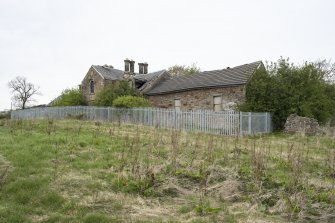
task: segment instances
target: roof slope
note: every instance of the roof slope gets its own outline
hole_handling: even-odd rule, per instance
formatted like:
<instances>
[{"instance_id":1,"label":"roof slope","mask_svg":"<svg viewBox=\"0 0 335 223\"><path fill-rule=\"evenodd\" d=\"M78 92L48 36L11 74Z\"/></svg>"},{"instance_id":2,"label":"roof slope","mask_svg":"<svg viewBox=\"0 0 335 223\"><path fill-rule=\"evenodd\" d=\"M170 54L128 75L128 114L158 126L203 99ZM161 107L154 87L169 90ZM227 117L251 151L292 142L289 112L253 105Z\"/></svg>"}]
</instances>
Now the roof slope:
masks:
<instances>
[{"instance_id":1,"label":"roof slope","mask_svg":"<svg viewBox=\"0 0 335 223\"><path fill-rule=\"evenodd\" d=\"M169 73L165 70L163 70L153 73L152 73L149 75L143 75L144 80L145 82L142 86L138 88L139 91L145 94L145 92L146 92L153 88L158 84L163 81L170 78L171 77ZM143 80L136 79L136 75L135 77L135 80L143 83Z\"/></svg>"},{"instance_id":2,"label":"roof slope","mask_svg":"<svg viewBox=\"0 0 335 223\"><path fill-rule=\"evenodd\" d=\"M227 86L233 86L246 84L250 77L254 72L262 63L261 61L251 63L242 65L231 68L224 69L220 70L207 71L201 72L197 74L172 78L164 81L145 93L149 95L161 94L184 91L191 90L191 89L208 88Z\"/></svg>"},{"instance_id":3,"label":"roof slope","mask_svg":"<svg viewBox=\"0 0 335 223\"><path fill-rule=\"evenodd\" d=\"M138 80L144 82L150 81L152 79L160 75L165 72L167 71L165 70L162 70L158 71L146 74L136 74L134 77L135 80Z\"/></svg>"},{"instance_id":4,"label":"roof slope","mask_svg":"<svg viewBox=\"0 0 335 223\"><path fill-rule=\"evenodd\" d=\"M99 73L99 74L103 76L103 78L110 80L119 80L123 78L124 71L123 71L116 69L104 66L94 65L91 66Z\"/></svg>"}]
</instances>

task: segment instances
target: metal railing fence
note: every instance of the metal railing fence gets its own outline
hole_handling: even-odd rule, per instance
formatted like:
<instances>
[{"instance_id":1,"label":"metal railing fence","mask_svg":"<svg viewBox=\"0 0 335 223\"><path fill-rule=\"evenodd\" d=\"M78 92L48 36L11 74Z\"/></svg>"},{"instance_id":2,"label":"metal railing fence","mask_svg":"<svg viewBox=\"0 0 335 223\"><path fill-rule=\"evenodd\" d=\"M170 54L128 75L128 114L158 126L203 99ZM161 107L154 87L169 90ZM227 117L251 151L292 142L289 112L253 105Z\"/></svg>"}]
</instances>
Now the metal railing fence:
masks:
<instances>
[{"instance_id":1,"label":"metal railing fence","mask_svg":"<svg viewBox=\"0 0 335 223\"><path fill-rule=\"evenodd\" d=\"M15 120L26 119L36 119L40 118L59 119L74 118L86 120L93 120L107 122L113 122L117 121L125 123L138 124L163 128L169 128L190 131L226 135L269 133L272 129L271 114L267 113L238 112L234 111L226 111L216 112L204 110L194 111L179 111L172 109L148 108L136 108L126 109L110 107L77 106L73 107L42 107L11 111L11 118Z\"/></svg>"}]
</instances>

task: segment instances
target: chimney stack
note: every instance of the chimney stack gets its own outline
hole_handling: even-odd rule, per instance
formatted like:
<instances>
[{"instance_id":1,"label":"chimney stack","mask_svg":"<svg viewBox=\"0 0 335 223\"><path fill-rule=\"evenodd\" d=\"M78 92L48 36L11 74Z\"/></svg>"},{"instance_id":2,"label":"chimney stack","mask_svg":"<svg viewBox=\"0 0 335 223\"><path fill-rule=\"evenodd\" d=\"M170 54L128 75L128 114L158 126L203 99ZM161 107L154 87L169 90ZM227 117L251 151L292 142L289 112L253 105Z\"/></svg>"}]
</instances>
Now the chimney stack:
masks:
<instances>
[{"instance_id":1,"label":"chimney stack","mask_svg":"<svg viewBox=\"0 0 335 223\"><path fill-rule=\"evenodd\" d=\"M134 74L134 71L135 61L131 60L130 63L130 73Z\"/></svg>"},{"instance_id":2,"label":"chimney stack","mask_svg":"<svg viewBox=\"0 0 335 223\"><path fill-rule=\"evenodd\" d=\"M139 67L139 74L147 74L148 72L148 63L138 63Z\"/></svg>"},{"instance_id":3,"label":"chimney stack","mask_svg":"<svg viewBox=\"0 0 335 223\"><path fill-rule=\"evenodd\" d=\"M139 67L139 74L144 74L144 64L142 63L138 63Z\"/></svg>"},{"instance_id":4,"label":"chimney stack","mask_svg":"<svg viewBox=\"0 0 335 223\"><path fill-rule=\"evenodd\" d=\"M147 74L148 72L148 63L145 63L143 64L144 68L144 74Z\"/></svg>"},{"instance_id":5,"label":"chimney stack","mask_svg":"<svg viewBox=\"0 0 335 223\"><path fill-rule=\"evenodd\" d=\"M125 71L126 72L130 72L130 62L132 62L128 59L126 59L124 60L125 66L124 72Z\"/></svg>"}]
</instances>

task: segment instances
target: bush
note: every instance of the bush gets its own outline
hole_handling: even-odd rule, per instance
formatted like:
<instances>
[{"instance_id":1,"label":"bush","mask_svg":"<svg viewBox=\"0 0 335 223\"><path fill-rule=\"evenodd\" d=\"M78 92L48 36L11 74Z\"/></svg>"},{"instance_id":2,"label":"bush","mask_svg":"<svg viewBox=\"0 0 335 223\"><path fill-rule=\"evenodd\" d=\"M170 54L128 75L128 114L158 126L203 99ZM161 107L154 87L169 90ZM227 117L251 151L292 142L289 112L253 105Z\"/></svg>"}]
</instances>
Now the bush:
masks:
<instances>
[{"instance_id":1,"label":"bush","mask_svg":"<svg viewBox=\"0 0 335 223\"><path fill-rule=\"evenodd\" d=\"M277 63L273 63L263 69L259 69L253 76L246 88L246 100L244 104L240 106L240 111L267 112L272 112L274 128L279 130L283 128L287 117L291 114L295 114L316 119L322 124L328 123L335 114L335 85L327 81L327 75L330 71L326 68L324 63L313 63L307 62L299 66L290 63L288 59L281 58Z\"/></svg>"},{"instance_id":2,"label":"bush","mask_svg":"<svg viewBox=\"0 0 335 223\"><path fill-rule=\"evenodd\" d=\"M125 108L144 107L150 107L150 104L148 100L142 97L136 96L123 96L119 97L113 101L113 105L114 107Z\"/></svg>"},{"instance_id":3,"label":"bush","mask_svg":"<svg viewBox=\"0 0 335 223\"><path fill-rule=\"evenodd\" d=\"M59 97L49 104L51 104L51 106L73 106L86 105L85 99L80 89L65 89Z\"/></svg>"},{"instance_id":4,"label":"bush","mask_svg":"<svg viewBox=\"0 0 335 223\"><path fill-rule=\"evenodd\" d=\"M137 94L135 90L131 87L130 87L128 82L126 81L120 81L114 85L107 87L106 87L98 93L95 99L94 104L94 105L99 106L112 106L115 99L121 96L136 96Z\"/></svg>"},{"instance_id":5,"label":"bush","mask_svg":"<svg viewBox=\"0 0 335 223\"><path fill-rule=\"evenodd\" d=\"M11 115L9 111L7 112L0 112L0 119L10 119Z\"/></svg>"}]
</instances>

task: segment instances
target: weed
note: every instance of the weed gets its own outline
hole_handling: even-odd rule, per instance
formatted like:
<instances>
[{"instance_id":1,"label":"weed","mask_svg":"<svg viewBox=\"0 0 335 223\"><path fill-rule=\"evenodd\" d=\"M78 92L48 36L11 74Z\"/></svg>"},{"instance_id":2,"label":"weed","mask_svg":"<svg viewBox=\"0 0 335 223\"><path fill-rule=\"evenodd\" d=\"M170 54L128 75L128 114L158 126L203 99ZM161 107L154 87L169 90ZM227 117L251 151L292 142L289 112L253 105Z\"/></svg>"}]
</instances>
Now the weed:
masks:
<instances>
[{"instance_id":1,"label":"weed","mask_svg":"<svg viewBox=\"0 0 335 223\"><path fill-rule=\"evenodd\" d=\"M178 211L179 213L184 214L191 212L193 210L194 210L195 207L194 207L190 205L186 205L181 207L178 209Z\"/></svg>"},{"instance_id":2,"label":"weed","mask_svg":"<svg viewBox=\"0 0 335 223\"><path fill-rule=\"evenodd\" d=\"M194 210L197 214L202 215L217 213L222 209L220 208L215 208L210 206L209 203L200 203L200 204L195 206Z\"/></svg>"},{"instance_id":3,"label":"weed","mask_svg":"<svg viewBox=\"0 0 335 223\"><path fill-rule=\"evenodd\" d=\"M20 121L6 120L4 125L0 127L0 155L0 184L1 189L0 222L130 222L134 221L143 222L149 221L174 222L192 221L205 222L245 222L248 215L238 213L250 213L250 207L260 207L253 209L252 216L257 221L267 221L276 218L279 222L296 221L320 221L329 222L333 220L335 165L334 139L324 136L290 136L282 134L248 137L224 137L205 134L158 129L143 126L113 123L107 124L73 120L40 120ZM237 182L233 186L230 182Z\"/></svg>"},{"instance_id":4,"label":"weed","mask_svg":"<svg viewBox=\"0 0 335 223\"><path fill-rule=\"evenodd\" d=\"M91 214L87 214L83 219L83 223L106 223L121 222L120 220L116 218L112 218L108 217L105 215L98 213L89 213Z\"/></svg>"},{"instance_id":5,"label":"weed","mask_svg":"<svg viewBox=\"0 0 335 223\"><path fill-rule=\"evenodd\" d=\"M177 169L177 160L180 150L179 152L180 148L179 142L180 136L180 131L173 130L172 132L171 130L171 158L172 174L175 174Z\"/></svg>"},{"instance_id":6,"label":"weed","mask_svg":"<svg viewBox=\"0 0 335 223\"><path fill-rule=\"evenodd\" d=\"M6 177L8 173L9 169L9 166L8 165L6 166L2 169L1 168L0 177L0 190L1 190L6 181Z\"/></svg>"}]
</instances>

